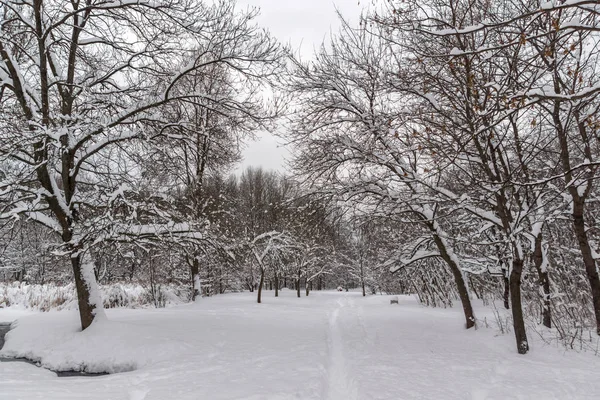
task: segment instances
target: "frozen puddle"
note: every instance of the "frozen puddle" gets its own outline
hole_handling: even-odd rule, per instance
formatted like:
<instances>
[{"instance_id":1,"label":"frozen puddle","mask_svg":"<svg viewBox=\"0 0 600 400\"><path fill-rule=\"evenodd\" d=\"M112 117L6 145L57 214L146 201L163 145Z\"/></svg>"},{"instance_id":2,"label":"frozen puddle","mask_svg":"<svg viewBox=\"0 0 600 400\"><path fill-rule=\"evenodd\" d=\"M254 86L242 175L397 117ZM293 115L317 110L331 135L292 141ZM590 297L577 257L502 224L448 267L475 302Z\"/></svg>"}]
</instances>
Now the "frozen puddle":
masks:
<instances>
[{"instance_id":1,"label":"frozen puddle","mask_svg":"<svg viewBox=\"0 0 600 400\"><path fill-rule=\"evenodd\" d=\"M108 375L107 373L88 373L76 371L52 371L59 377L88 377ZM0 351L4 345L5 341L5 336L11 328L11 323L0 323ZM41 366L37 363L32 361L25 358L4 358L0 357L0 362L21 362L33 365L37 367Z\"/></svg>"}]
</instances>

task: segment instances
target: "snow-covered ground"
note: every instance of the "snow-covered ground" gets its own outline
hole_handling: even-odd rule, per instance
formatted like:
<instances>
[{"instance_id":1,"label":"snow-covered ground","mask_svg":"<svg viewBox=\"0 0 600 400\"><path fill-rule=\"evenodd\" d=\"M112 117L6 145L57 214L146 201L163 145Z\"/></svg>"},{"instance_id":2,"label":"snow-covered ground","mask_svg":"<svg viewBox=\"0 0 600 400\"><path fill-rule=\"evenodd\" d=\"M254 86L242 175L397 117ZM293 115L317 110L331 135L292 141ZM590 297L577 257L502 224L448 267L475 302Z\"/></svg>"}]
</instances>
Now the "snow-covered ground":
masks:
<instances>
[{"instance_id":1,"label":"snow-covered ground","mask_svg":"<svg viewBox=\"0 0 600 400\"><path fill-rule=\"evenodd\" d=\"M107 309L108 319L83 332L77 332L77 315L73 310L23 316L8 335L1 356L29 356L54 369L86 368L91 371L129 371L105 376L58 378L53 372L24 363L0 362L0 399L100 399L104 400L225 399L327 399L334 400L380 399L600 399L599 358L589 353L566 352L534 340L532 350L526 357L516 354L513 336L499 335L494 329L463 330L460 309L426 309L408 297L400 297L400 305L391 305L388 296L361 297L359 293L313 292L309 297L295 298L294 292L284 291L278 299L266 291L263 304L254 304L254 294L230 294L202 300L197 303L165 309ZM19 312L0 309L0 320L15 317Z\"/></svg>"}]
</instances>

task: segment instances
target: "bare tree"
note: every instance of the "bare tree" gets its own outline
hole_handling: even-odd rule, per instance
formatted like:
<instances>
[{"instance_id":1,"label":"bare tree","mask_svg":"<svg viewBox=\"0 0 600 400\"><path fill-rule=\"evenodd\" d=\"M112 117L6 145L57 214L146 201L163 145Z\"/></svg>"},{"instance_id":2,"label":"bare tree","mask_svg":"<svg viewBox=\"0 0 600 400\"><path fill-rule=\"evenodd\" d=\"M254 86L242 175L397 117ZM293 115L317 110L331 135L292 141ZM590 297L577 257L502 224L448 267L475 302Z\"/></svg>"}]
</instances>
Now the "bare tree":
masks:
<instances>
[{"instance_id":1,"label":"bare tree","mask_svg":"<svg viewBox=\"0 0 600 400\"><path fill-rule=\"evenodd\" d=\"M0 31L0 63L2 130L0 137L0 154L2 165L9 165L11 169L0 185L4 203L2 219L22 214L52 230L61 237L64 253L70 257L77 289L82 329L89 327L102 306L97 293L88 248L95 240L96 223L114 197L123 192L120 177L130 175L123 165L114 161L117 150L136 139L149 139L147 132L154 134L166 133L162 128L181 123L168 120L162 110L172 102L199 103L206 109L223 101L209 93L184 90L185 77L194 72L220 65L234 76L239 86L255 87L257 79L271 76L280 59L279 48L269 36L253 24L254 12L236 14L234 2L226 0L209 5L187 0L119 2L98 0L74 1L52 0L36 0L30 3L4 0L0 3L3 16ZM145 233L145 229L129 229L128 234ZM228 99L228 106L239 109L239 104ZM183 60L189 63L182 68Z\"/></svg>"},{"instance_id":2,"label":"bare tree","mask_svg":"<svg viewBox=\"0 0 600 400\"><path fill-rule=\"evenodd\" d=\"M298 103L299 111L293 117L293 126L290 133L292 140L302 151L296 160L296 166L306 179L341 198L370 203L373 208L384 208L388 214L410 214L429 231L439 250L435 255L442 258L449 266L457 285L464 311L467 329L475 326L475 319L467 288L457 255L453 250L444 228L439 219L441 212L431 195L431 179L423 165L423 161L404 139L404 133L396 129L399 116L405 108L403 99L389 87L387 75L392 61L391 48L376 36L369 33L364 25L354 29L344 22L342 32L317 54L315 63L308 65L296 62L291 87ZM413 130L408 130L407 138Z\"/></svg>"}]
</instances>

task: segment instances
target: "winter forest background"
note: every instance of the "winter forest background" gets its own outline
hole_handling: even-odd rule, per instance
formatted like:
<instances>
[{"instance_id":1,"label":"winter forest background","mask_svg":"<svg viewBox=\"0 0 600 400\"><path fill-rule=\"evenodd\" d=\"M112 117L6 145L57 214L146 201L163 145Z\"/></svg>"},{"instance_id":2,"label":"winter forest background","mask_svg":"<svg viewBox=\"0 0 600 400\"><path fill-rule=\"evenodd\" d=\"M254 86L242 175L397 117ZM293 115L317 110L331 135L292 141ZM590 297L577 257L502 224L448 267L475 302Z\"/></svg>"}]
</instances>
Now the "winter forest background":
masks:
<instances>
[{"instance_id":1,"label":"winter forest background","mask_svg":"<svg viewBox=\"0 0 600 400\"><path fill-rule=\"evenodd\" d=\"M259 10L237 6L234 1L160 0L0 0L0 308L17 304L43 310L66 307L77 301L82 329L88 328L104 307L164 306L237 291L255 292L257 301L286 287L303 297L317 290L360 288L363 294L415 294L425 306L462 308L465 329L480 324L471 302L512 310L508 320L497 317L498 328L515 336L517 353L529 352L528 334L546 329L544 337L566 347L597 351L600 322L599 236L600 76L600 5L594 0L477 0L373 1L356 24L341 19L341 28L306 62L255 23ZM233 174L244 144L262 130L276 132L291 150L290 173L284 174L251 167Z\"/></svg>"}]
</instances>

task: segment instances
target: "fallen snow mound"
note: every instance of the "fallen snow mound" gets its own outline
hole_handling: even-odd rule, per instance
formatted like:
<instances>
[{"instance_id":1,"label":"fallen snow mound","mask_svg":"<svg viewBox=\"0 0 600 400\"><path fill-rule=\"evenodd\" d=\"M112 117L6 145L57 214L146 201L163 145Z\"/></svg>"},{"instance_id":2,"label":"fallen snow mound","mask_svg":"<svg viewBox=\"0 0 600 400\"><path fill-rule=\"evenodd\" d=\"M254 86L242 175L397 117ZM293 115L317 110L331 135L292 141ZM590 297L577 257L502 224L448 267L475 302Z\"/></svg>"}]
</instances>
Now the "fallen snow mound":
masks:
<instances>
[{"instance_id":1,"label":"fallen snow mound","mask_svg":"<svg viewBox=\"0 0 600 400\"><path fill-rule=\"evenodd\" d=\"M56 371L79 371L91 373L109 372L114 373L134 370L140 365L147 365L156 359L155 354L172 354L178 349L159 335L148 335L148 330L143 327L121 322L102 319L96 321L82 333L77 312L64 311L47 313L23 318L14 323L12 329L6 336L6 343L0 354L8 358L25 358L40 363L43 367Z\"/></svg>"}]
</instances>

